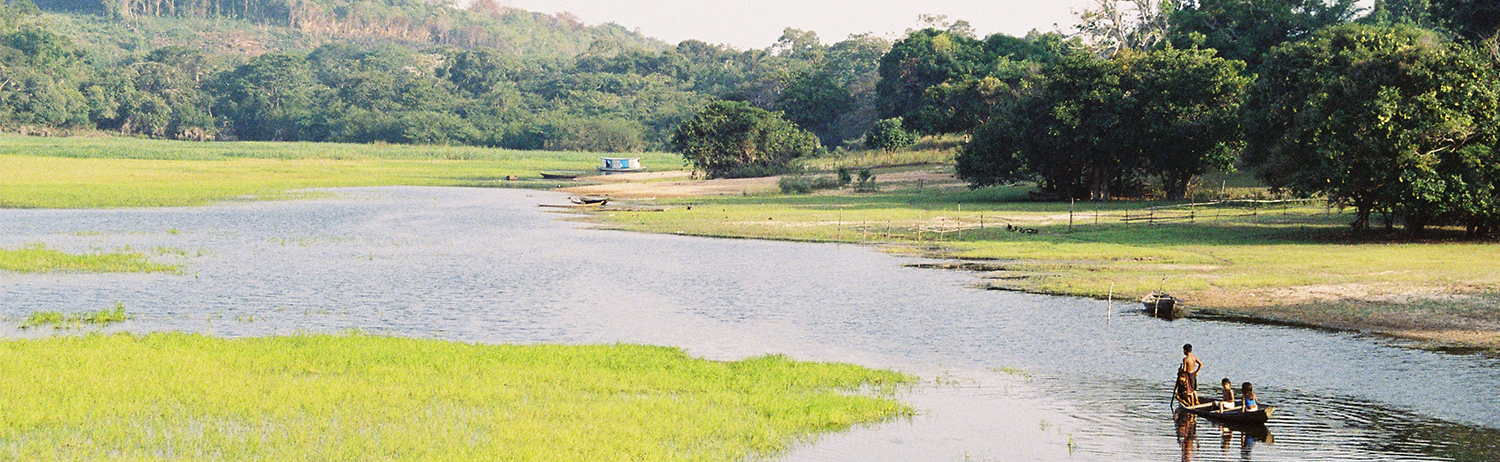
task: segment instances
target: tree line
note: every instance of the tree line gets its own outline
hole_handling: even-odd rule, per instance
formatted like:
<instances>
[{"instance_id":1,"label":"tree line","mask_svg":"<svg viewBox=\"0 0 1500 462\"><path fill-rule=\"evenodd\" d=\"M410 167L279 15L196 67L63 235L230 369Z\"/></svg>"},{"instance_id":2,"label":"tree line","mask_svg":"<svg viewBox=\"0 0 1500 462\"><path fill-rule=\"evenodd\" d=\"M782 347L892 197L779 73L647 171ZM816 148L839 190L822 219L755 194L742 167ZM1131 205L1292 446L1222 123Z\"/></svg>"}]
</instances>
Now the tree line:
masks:
<instances>
[{"instance_id":1,"label":"tree line","mask_svg":"<svg viewBox=\"0 0 1500 462\"><path fill-rule=\"evenodd\" d=\"M1475 236L1492 233L1500 224L1500 135L1500 4L1476 0L1382 0L1364 14L1349 0L1096 0L1070 41L1032 41L1007 48L952 30L928 29L896 42L881 63L880 117L901 117L905 128L927 134L964 133L972 135L958 159L958 175L975 187L1033 181L1047 197L1103 200L1142 195L1151 189L1168 198L1183 198L1197 175L1239 167L1253 170L1273 188L1306 197L1318 196L1355 211L1354 229L1369 229L1374 216L1383 216L1387 228L1400 221L1411 234L1435 225L1459 225Z\"/></svg>"},{"instance_id":2,"label":"tree line","mask_svg":"<svg viewBox=\"0 0 1500 462\"><path fill-rule=\"evenodd\" d=\"M1492 233L1500 222L1497 100L1500 96L1500 4L1486 0L1379 0L1366 12L1352 0L1094 0L1074 34L976 35L966 22L927 17L929 26L893 42L866 34L825 45L816 34L790 28L769 48L742 50L690 40L671 47L607 28L576 54L522 52L506 18L536 18L481 1L466 11L415 0L392 0L375 4L337 0L212 0L114 1L98 3L99 14L221 17L301 28L345 20L330 29L399 30L416 18L445 18L409 40L328 44L309 50L281 50L254 56L225 56L173 45L118 59L102 59L88 47L52 30L29 0L17 0L0 7L0 126L11 130L92 129L167 138L462 144L527 149L614 151L677 149L692 159L708 154L738 156L740 163L713 164L712 176L777 173L794 159L850 144L890 150L911 143L915 135L964 134L970 139L958 157L958 175L974 186L1034 181L1045 197L1105 200L1157 192L1169 198L1184 198L1198 174L1236 168L1253 169L1273 188L1355 209L1355 229L1367 229L1376 215L1415 232L1432 225L1461 225L1474 235ZM463 24L479 24L484 41L452 41L442 38ZM91 7L91 0L47 0ZM553 25L577 24L560 15Z\"/></svg>"},{"instance_id":3,"label":"tree line","mask_svg":"<svg viewBox=\"0 0 1500 462\"><path fill-rule=\"evenodd\" d=\"M213 55L198 47L166 46L118 60L103 59L89 47L53 30L30 1L20 0L0 7L0 125L11 130L94 129L165 138L209 140L268 140L458 144L509 148L625 152L669 148L676 126L713 100L733 100L780 113L813 133L829 148L859 139L874 122L876 68L890 41L870 36L855 36L827 45L812 33L788 28L777 43L765 49L742 50L690 40L674 46L604 33L576 54L523 53L506 46L460 46L438 41L336 41L308 50L276 50L256 56ZM281 5L285 0L246 0L233 9L213 2L156 3L133 14L246 16L246 4ZM430 3L397 0L383 3L400 10L423 11ZM305 9L335 4L310 0L296 4ZM277 19L249 14L254 20L276 23Z\"/></svg>"}]
</instances>

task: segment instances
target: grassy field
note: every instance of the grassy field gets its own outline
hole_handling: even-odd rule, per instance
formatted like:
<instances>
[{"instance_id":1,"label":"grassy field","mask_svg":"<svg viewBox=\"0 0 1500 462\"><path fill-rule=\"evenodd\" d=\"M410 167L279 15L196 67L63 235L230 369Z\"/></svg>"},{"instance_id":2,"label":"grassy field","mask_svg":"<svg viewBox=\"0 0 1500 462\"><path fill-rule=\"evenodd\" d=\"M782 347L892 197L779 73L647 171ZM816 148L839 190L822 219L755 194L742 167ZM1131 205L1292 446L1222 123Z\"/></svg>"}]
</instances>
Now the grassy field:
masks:
<instances>
[{"instance_id":1,"label":"grassy field","mask_svg":"<svg viewBox=\"0 0 1500 462\"><path fill-rule=\"evenodd\" d=\"M895 390L913 378L851 365L802 363L775 355L728 363L694 359L677 349L642 346L504 346L356 335L221 339L188 334L94 335L0 342L0 386L7 394L0 404L0 459L15 460L732 460L781 451L800 438L910 413L904 406L857 390Z\"/></svg>"},{"instance_id":2,"label":"grassy field","mask_svg":"<svg viewBox=\"0 0 1500 462\"><path fill-rule=\"evenodd\" d=\"M539 171L591 171L598 163L598 153L554 152L529 152L467 147L388 145L359 145L328 143L192 142L109 137L87 138L54 138L0 135L0 208L102 208L200 205L223 200L284 198L298 189L327 187L404 185L429 186L549 187L558 183L541 181ZM679 155L662 153L637 154L648 167L677 168L683 163ZM515 176L520 181L506 181L508 176Z\"/></svg>"},{"instance_id":3,"label":"grassy field","mask_svg":"<svg viewBox=\"0 0 1500 462\"><path fill-rule=\"evenodd\" d=\"M804 195L764 195L690 198L657 201L673 207L658 213L600 213L599 220L609 227L638 231L724 237L867 243L893 251L964 261L945 266L983 271L982 285L997 289L1132 300L1158 287L1188 300L1193 307L1312 325L1372 331L1465 345L1500 348L1500 248L1492 241L1463 241L1450 230L1437 230L1426 240L1411 240L1398 235L1350 236L1347 225L1352 215L1316 202L1274 201L1264 189L1247 185L1243 176L1222 176L1205 182L1214 185L1198 192L1200 200L1223 199L1193 204L1143 201L1065 203L1028 201L1028 187L999 187L970 190L952 180L912 182L914 170L931 178L951 175L951 165L939 164L876 169L881 192L865 194L843 191ZM862 160L890 164L879 157Z\"/></svg>"},{"instance_id":4,"label":"grassy field","mask_svg":"<svg viewBox=\"0 0 1500 462\"><path fill-rule=\"evenodd\" d=\"M74 254L48 248L41 244L35 244L16 249L0 249L0 271L9 271L25 273L64 272L176 272L181 270L178 266L151 262L146 255L129 251L82 254Z\"/></svg>"}]
</instances>

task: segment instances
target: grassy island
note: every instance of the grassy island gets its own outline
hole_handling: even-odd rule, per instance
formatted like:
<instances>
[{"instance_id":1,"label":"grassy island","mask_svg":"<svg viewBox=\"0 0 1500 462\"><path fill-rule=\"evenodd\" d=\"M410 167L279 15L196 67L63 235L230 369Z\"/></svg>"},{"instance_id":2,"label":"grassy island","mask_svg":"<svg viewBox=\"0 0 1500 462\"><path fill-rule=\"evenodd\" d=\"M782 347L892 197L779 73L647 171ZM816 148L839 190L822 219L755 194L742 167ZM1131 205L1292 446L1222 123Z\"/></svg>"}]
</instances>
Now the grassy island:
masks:
<instances>
[{"instance_id":1,"label":"grassy island","mask_svg":"<svg viewBox=\"0 0 1500 462\"><path fill-rule=\"evenodd\" d=\"M870 394L912 382L912 377L850 365L804 363L776 355L728 362L695 359L674 348L642 346L475 345L442 341L350 335L225 339L186 334L92 335L0 341L0 383L8 397L0 403L0 459L19 460L741 460L756 454L775 454L802 438L910 413L902 404Z\"/></svg>"}]
</instances>

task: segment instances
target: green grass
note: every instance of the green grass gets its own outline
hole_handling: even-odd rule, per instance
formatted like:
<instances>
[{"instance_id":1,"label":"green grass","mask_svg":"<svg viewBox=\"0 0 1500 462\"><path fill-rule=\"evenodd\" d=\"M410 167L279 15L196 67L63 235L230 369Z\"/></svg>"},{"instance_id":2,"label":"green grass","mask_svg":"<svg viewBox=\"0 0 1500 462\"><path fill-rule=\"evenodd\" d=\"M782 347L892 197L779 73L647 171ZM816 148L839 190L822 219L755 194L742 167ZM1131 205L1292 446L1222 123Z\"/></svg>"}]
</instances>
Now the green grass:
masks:
<instances>
[{"instance_id":1,"label":"green grass","mask_svg":"<svg viewBox=\"0 0 1500 462\"><path fill-rule=\"evenodd\" d=\"M893 389L914 380L905 375L842 364L804 363L773 355L728 363L694 359L677 349L645 346L482 345L357 335L223 339L175 334L66 336L0 342L0 386L7 394L0 402L0 458L14 460L734 460L779 452L801 438L910 413L903 405L856 390Z\"/></svg>"},{"instance_id":2,"label":"green grass","mask_svg":"<svg viewBox=\"0 0 1500 462\"><path fill-rule=\"evenodd\" d=\"M180 272L179 266L151 262L145 255L128 251L86 254L72 254L48 248L39 243L16 249L0 249L0 271L9 271L25 273L62 272L98 272L102 273L121 272ZM158 252L164 252L166 248L161 248Z\"/></svg>"},{"instance_id":3,"label":"green grass","mask_svg":"<svg viewBox=\"0 0 1500 462\"><path fill-rule=\"evenodd\" d=\"M123 303L117 302L113 309L102 309L96 312L77 313L69 314L54 311L32 312L18 327L22 329L26 329L50 325L58 329L81 328L86 324L95 325L106 325L114 323L123 322L132 318L125 310Z\"/></svg>"},{"instance_id":4,"label":"green grass","mask_svg":"<svg viewBox=\"0 0 1500 462\"><path fill-rule=\"evenodd\" d=\"M517 151L468 147L315 143L227 142L190 142L111 137L86 138L82 137L53 138L0 135L0 208L96 208L200 205L224 200L286 198L297 190L310 188L368 186L468 186L553 187L557 183L540 181L539 172L555 170L589 171L597 165L599 153ZM657 169L678 168L683 164L679 155L663 153L639 153L644 164ZM523 181L505 181L511 175Z\"/></svg>"}]
</instances>

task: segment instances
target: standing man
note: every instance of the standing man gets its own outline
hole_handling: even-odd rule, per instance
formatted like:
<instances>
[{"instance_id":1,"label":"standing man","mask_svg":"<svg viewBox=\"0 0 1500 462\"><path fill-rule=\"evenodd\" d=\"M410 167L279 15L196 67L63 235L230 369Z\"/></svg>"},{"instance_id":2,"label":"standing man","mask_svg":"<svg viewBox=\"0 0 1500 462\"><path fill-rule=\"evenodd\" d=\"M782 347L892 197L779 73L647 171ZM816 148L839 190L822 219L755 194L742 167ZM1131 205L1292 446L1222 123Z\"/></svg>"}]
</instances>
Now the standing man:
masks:
<instances>
[{"instance_id":1,"label":"standing man","mask_svg":"<svg viewBox=\"0 0 1500 462\"><path fill-rule=\"evenodd\" d=\"M1178 372L1187 374L1189 392L1195 395L1198 385L1197 376L1202 367L1202 363L1192 352L1192 344L1184 344L1183 349L1184 356Z\"/></svg>"}]
</instances>

